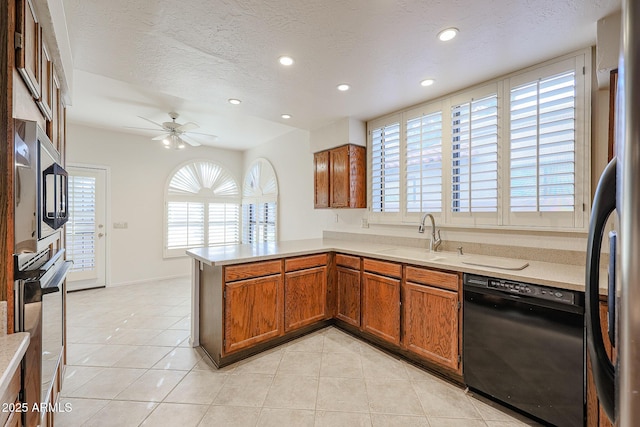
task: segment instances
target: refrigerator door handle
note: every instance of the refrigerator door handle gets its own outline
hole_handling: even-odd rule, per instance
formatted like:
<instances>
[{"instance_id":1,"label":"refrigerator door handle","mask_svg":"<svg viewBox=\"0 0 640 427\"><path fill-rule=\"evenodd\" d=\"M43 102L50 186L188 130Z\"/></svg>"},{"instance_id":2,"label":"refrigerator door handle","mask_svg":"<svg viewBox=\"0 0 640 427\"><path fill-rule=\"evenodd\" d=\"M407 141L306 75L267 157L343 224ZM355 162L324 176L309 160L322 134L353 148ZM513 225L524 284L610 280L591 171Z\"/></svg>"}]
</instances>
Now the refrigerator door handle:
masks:
<instances>
[{"instance_id":1,"label":"refrigerator door handle","mask_svg":"<svg viewBox=\"0 0 640 427\"><path fill-rule=\"evenodd\" d=\"M615 423L615 369L606 353L601 326L599 308L599 286L600 252L605 228L608 217L616 208L616 157L606 167L599 181L595 194L589 228L586 267L586 285L585 302L588 352L590 356L594 379L600 403L608 417ZM609 295L610 299L616 296Z\"/></svg>"}]
</instances>

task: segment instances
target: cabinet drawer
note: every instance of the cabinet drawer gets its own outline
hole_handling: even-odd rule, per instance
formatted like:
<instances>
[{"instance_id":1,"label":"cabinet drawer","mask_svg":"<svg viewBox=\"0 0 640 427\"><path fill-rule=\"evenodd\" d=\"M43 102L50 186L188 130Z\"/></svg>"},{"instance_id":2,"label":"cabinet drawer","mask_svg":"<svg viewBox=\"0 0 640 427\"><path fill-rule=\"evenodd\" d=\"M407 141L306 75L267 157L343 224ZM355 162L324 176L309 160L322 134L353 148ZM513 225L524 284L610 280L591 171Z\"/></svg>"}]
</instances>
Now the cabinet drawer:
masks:
<instances>
[{"instance_id":1,"label":"cabinet drawer","mask_svg":"<svg viewBox=\"0 0 640 427\"><path fill-rule=\"evenodd\" d=\"M459 279L457 274L441 272L422 268L411 267L407 266L406 269L406 281L422 284L434 286L455 291L459 290Z\"/></svg>"},{"instance_id":2,"label":"cabinet drawer","mask_svg":"<svg viewBox=\"0 0 640 427\"><path fill-rule=\"evenodd\" d=\"M224 275L226 283L228 282L250 278L277 274L281 273L281 260L275 260L273 261L259 262L226 267Z\"/></svg>"},{"instance_id":3,"label":"cabinet drawer","mask_svg":"<svg viewBox=\"0 0 640 427\"><path fill-rule=\"evenodd\" d=\"M326 265L327 261L327 254L321 254L317 255L307 256L302 257L286 259L285 262L285 270L286 272L305 269L320 266Z\"/></svg>"},{"instance_id":4,"label":"cabinet drawer","mask_svg":"<svg viewBox=\"0 0 640 427\"><path fill-rule=\"evenodd\" d=\"M387 262L368 259L364 259L364 270L367 271L380 274L386 276L400 278L402 277L402 266L399 264L391 263Z\"/></svg>"},{"instance_id":5,"label":"cabinet drawer","mask_svg":"<svg viewBox=\"0 0 640 427\"><path fill-rule=\"evenodd\" d=\"M340 254L336 254L336 264L342 266L357 270L361 269L360 268L360 258L358 257Z\"/></svg>"}]
</instances>

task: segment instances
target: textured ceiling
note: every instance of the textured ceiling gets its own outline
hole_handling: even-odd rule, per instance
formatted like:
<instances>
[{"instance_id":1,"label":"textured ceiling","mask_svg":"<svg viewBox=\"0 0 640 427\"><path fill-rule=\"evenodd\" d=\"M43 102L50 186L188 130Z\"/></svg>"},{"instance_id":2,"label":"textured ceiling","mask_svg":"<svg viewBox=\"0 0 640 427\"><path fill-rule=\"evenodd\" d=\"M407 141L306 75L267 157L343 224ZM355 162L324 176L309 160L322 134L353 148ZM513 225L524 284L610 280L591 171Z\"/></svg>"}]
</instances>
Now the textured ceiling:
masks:
<instances>
[{"instance_id":1,"label":"textured ceiling","mask_svg":"<svg viewBox=\"0 0 640 427\"><path fill-rule=\"evenodd\" d=\"M295 127L312 130L346 116L367 120L596 43L596 21L620 8L620 0L324 0L188 0L64 0L75 71L73 105L69 110L69 120L101 127L147 126L137 115L165 122L169 110L179 111L182 121L195 121L203 132L219 135L212 145L236 149L246 149L265 142ZM436 40L436 33L450 25L461 29L457 38L446 44ZM296 62L287 69L276 62L280 55L291 55ZM351 83L352 89L344 93L336 90L337 83ZM425 78L435 78L435 85L425 88L418 83ZM240 98L243 102L238 106L229 105L227 98ZM282 112L294 116L289 120L280 119Z\"/></svg>"}]
</instances>

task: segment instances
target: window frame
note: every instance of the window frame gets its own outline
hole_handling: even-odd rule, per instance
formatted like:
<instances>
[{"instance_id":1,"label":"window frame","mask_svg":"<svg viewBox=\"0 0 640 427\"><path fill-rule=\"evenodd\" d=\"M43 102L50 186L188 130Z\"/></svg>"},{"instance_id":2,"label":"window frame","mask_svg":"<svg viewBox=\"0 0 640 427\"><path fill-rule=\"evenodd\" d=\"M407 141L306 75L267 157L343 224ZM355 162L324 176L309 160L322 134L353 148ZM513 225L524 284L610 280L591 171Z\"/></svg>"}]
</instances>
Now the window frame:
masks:
<instances>
[{"instance_id":1,"label":"window frame","mask_svg":"<svg viewBox=\"0 0 640 427\"><path fill-rule=\"evenodd\" d=\"M405 225L416 225L420 219L421 214L407 212L406 163L406 127L409 120L424 112L428 114L438 110L442 111L442 153L443 159L442 182L442 211L432 213L440 226L455 228L475 228L554 231L565 232L586 232L590 212L591 178L591 95L592 51L586 48L494 79L490 81L399 111L377 118L367 122L367 139L368 221L372 224ZM575 102L575 204L573 212L531 212L512 214L510 204L510 107L510 88L532 81L531 77L544 78L575 68L576 97ZM452 131L451 110L453 106L491 94L496 92L498 101L497 168L497 212L453 212L451 202L453 195L451 176L453 172L452 155ZM400 122L400 160L401 164L400 191L400 213L374 212L372 202L372 131L378 127Z\"/></svg>"},{"instance_id":2,"label":"window frame","mask_svg":"<svg viewBox=\"0 0 640 427\"><path fill-rule=\"evenodd\" d=\"M243 244L250 244L256 242L250 241L251 226L250 225L251 218L245 218L246 212L246 206L254 205L253 212L258 212L262 205L269 204L273 204L275 218L273 222L274 231L273 234L273 240L258 240L258 243L263 242L270 242L278 240L278 198L279 186L277 176L271 163L266 158L256 158L247 169L243 180L242 199L240 208L241 214L241 221L240 239ZM268 188L263 188L261 184L257 190L252 189L251 182L252 178L256 178ZM270 223L256 220L255 225L264 224L268 227Z\"/></svg>"},{"instance_id":3,"label":"window frame","mask_svg":"<svg viewBox=\"0 0 640 427\"><path fill-rule=\"evenodd\" d=\"M221 246L231 244L240 244L241 240L241 205L240 188L237 179L222 165L214 161L207 159L196 159L182 163L172 171L167 180L165 185L164 198L163 239L163 258L171 258L186 257L186 250L196 247ZM204 242L202 245L188 245L183 247L171 248L168 247L169 222L168 217L168 208L170 202L179 202L202 203L204 206L203 226ZM185 168L198 163L206 163L216 166L228 179L228 183L232 184L235 188L235 194L225 195L215 195L211 190L208 196L206 189L201 187L199 193L170 194L171 182L178 172ZM209 243L209 203L228 203L237 205L238 215L238 222L237 227L238 233L237 240L211 245Z\"/></svg>"}]
</instances>

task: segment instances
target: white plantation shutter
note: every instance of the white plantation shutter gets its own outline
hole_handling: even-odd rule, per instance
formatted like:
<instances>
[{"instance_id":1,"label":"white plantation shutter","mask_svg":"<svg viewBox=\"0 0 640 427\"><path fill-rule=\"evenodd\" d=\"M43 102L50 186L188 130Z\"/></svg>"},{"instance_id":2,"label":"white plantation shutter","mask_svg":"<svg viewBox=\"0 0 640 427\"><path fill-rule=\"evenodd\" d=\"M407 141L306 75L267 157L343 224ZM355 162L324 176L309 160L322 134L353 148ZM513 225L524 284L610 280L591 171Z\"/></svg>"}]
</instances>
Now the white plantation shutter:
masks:
<instances>
[{"instance_id":1,"label":"white plantation shutter","mask_svg":"<svg viewBox=\"0 0 640 427\"><path fill-rule=\"evenodd\" d=\"M168 249L185 248L197 246L204 246L205 242L204 222L205 208L204 203L198 202L168 202L168 234L167 243Z\"/></svg>"},{"instance_id":2,"label":"white plantation shutter","mask_svg":"<svg viewBox=\"0 0 640 427\"><path fill-rule=\"evenodd\" d=\"M439 111L410 119L406 122L405 170L406 212L410 213L431 212L441 212L442 208L442 112Z\"/></svg>"},{"instance_id":3,"label":"white plantation shutter","mask_svg":"<svg viewBox=\"0 0 640 427\"><path fill-rule=\"evenodd\" d=\"M244 232L243 243L252 243L271 242L276 240L276 226L277 210L275 201L265 203L247 203L243 204L243 228Z\"/></svg>"},{"instance_id":4,"label":"white plantation shutter","mask_svg":"<svg viewBox=\"0 0 640 427\"><path fill-rule=\"evenodd\" d=\"M240 243L240 196L237 182L222 166L206 161L196 161L183 166L171 176L167 188L165 248L165 256L183 256L185 249L197 247Z\"/></svg>"},{"instance_id":5,"label":"white plantation shutter","mask_svg":"<svg viewBox=\"0 0 640 427\"><path fill-rule=\"evenodd\" d=\"M512 88L510 92L510 208L512 212L554 212L564 211L573 212L575 208L575 182L576 86L575 70L541 79Z\"/></svg>"},{"instance_id":6,"label":"white plantation shutter","mask_svg":"<svg viewBox=\"0 0 640 427\"><path fill-rule=\"evenodd\" d=\"M400 123L396 122L379 127L374 128L371 132L371 204L372 212L385 213L396 213L400 212Z\"/></svg>"},{"instance_id":7,"label":"white plantation shutter","mask_svg":"<svg viewBox=\"0 0 640 427\"><path fill-rule=\"evenodd\" d=\"M239 243L239 205L234 203L209 203L209 237L208 242L209 246L233 243Z\"/></svg>"},{"instance_id":8,"label":"white plantation shutter","mask_svg":"<svg viewBox=\"0 0 640 427\"><path fill-rule=\"evenodd\" d=\"M498 102L497 93L485 97L456 105L451 109L452 131L452 189L451 208L452 212L497 212L498 202L498 124Z\"/></svg>"},{"instance_id":9,"label":"white plantation shutter","mask_svg":"<svg viewBox=\"0 0 640 427\"><path fill-rule=\"evenodd\" d=\"M69 211L69 220L66 225L66 249L67 259L74 260L70 272L82 272L91 271L96 268L96 238L95 234L96 226L96 178L89 176L81 176L69 175L68 179Z\"/></svg>"}]
</instances>

